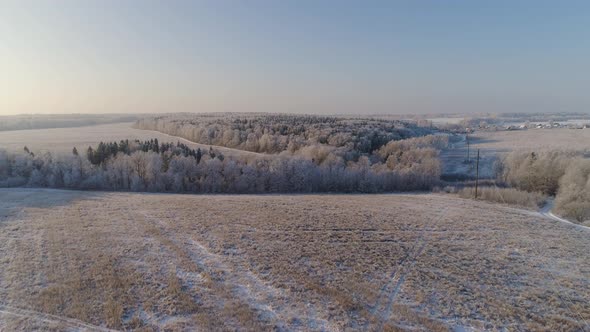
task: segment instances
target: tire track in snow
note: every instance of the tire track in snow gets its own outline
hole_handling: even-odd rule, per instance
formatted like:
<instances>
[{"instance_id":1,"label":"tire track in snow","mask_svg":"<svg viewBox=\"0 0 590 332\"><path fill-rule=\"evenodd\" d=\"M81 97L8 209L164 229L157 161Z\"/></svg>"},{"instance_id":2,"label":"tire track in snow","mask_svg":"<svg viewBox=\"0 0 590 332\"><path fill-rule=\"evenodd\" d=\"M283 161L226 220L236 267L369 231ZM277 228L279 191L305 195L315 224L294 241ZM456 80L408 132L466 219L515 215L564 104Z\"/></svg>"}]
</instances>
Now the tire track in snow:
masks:
<instances>
[{"instance_id":1,"label":"tire track in snow","mask_svg":"<svg viewBox=\"0 0 590 332\"><path fill-rule=\"evenodd\" d=\"M425 235L427 226L425 226L420 232L411 251L404 257L399 265L393 269L393 270L386 285L382 288L377 297L377 301L370 309L371 314L379 318L379 326L378 330L382 330L384 324L388 321L391 316L397 295L399 294L408 274L412 272L417 260L421 255L429 242ZM434 221L438 221L446 215L448 207L445 208Z\"/></svg>"},{"instance_id":2,"label":"tire track in snow","mask_svg":"<svg viewBox=\"0 0 590 332\"><path fill-rule=\"evenodd\" d=\"M276 288L264 282L251 271L241 271L232 267L223 256L212 253L203 245L192 236L176 233L174 237L168 236L173 242L181 241L183 249L188 249L187 253L199 268L210 274L222 273L224 277L223 283L230 288L233 294L259 313L263 317L270 318L272 322L276 324L279 330L293 330L289 323L294 318L307 320L307 326L303 327L304 330L339 331L329 320L317 316L324 311L319 307L305 303L297 303L293 306L293 302L286 290ZM146 212L142 212L143 217L170 231L170 225L160 218L155 217Z\"/></svg>"},{"instance_id":3,"label":"tire track in snow","mask_svg":"<svg viewBox=\"0 0 590 332\"><path fill-rule=\"evenodd\" d=\"M66 327L75 329L78 331L99 331L104 332L117 331L106 328L92 325L76 319L59 316L26 309L18 308L2 304L0 304L0 314L10 315L34 320L48 324L59 324Z\"/></svg>"}]
</instances>

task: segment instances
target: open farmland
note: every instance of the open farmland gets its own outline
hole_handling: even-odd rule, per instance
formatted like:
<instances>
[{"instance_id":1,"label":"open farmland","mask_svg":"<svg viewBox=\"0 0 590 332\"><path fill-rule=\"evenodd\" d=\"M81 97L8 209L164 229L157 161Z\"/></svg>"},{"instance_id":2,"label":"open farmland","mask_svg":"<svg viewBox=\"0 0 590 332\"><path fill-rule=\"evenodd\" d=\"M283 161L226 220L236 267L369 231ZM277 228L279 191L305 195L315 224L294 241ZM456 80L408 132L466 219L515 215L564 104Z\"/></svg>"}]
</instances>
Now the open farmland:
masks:
<instances>
[{"instance_id":1,"label":"open farmland","mask_svg":"<svg viewBox=\"0 0 590 332\"><path fill-rule=\"evenodd\" d=\"M473 143L472 147L475 149L479 148L487 151L506 152L517 150L548 150L552 149L563 150L590 151L590 129L578 129L556 128L554 129L539 129L517 130L491 131L486 131L476 132L471 138Z\"/></svg>"},{"instance_id":2,"label":"open farmland","mask_svg":"<svg viewBox=\"0 0 590 332\"><path fill-rule=\"evenodd\" d=\"M453 329L532 330L590 330L590 260L587 253L590 237L587 230L554 221L536 213L448 196L427 194L401 195L186 195L86 192L33 189L0 189L0 330L99 330L104 329L183 330L395 330L399 329L441 331Z\"/></svg>"},{"instance_id":3,"label":"open farmland","mask_svg":"<svg viewBox=\"0 0 590 332\"><path fill-rule=\"evenodd\" d=\"M443 174L452 176L461 175L475 176L475 160L478 148L480 151L480 177L494 178L494 161L501 155L514 151L546 151L550 150L571 151L590 153L590 129L574 129L558 128L553 129L506 130L502 131L478 131L468 136L470 144L470 163L463 162L467 159L467 146L466 139L457 137L455 143L448 149L442 151L441 156L443 167Z\"/></svg>"},{"instance_id":4,"label":"open farmland","mask_svg":"<svg viewBox=\"0 0 590 332\"><path fill-rule=\"evenodd\" d=\"M118 141L127 139L131 140L148 140L156 138L162 143L170 142L175 144L178 140L194 149L200 148L208 150L210 145L194 143L181 138L154 131L131 128L132 123L116 123L110 124L91 126L63 128L23 130L5 131L0 131L0 149L5 149L9 151L22 151L25 145L35 153L44 152L48 151L54 153L71 153L74 146L80 151L84 151L90 146L96 146L100 142ZM222 147L213 147L217 150L227 156L239 155L241 156L260 155L252 152L243 151Z\"/></svg>"}]
</instances>

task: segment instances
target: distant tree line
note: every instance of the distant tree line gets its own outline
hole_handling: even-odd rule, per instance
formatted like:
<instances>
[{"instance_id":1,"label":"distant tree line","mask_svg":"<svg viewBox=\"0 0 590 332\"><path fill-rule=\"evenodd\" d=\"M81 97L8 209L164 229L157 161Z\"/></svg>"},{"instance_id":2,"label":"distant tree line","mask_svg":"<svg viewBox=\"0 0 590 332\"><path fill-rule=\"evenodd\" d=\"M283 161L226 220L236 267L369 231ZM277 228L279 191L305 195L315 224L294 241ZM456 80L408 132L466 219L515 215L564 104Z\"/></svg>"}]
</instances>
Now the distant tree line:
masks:
<instances>
[{"instance_id":1,"label":"distant tree line","mask_svg":"<svg viewBox=\"0 0 590 332\"><path fill-rule=\"evenodd\" d=\"M266 114L245 114L230 113L221 115L203 114L178 114L139 119L133 127L140 129L154 130L171 135L178 136L197 143L220 146L254 152L272 154L287 152L293 154L306 147L315 146L330 148L348 161L352 160L356 161L362 154L370 154L392 141L431 134L433 130L400 121L369 118L348 118L306 115Z\"/></svg>"},{"instance_id":2,"label":"distant tree line","mask_svg":"<svg viewBox=\"0 0 590 332\"><path fill-rule=\"evenodd\" d=\"M428 189L439 182L440 174L440 164L437 150L444 146L447 137L437 136L424 136L386 144L372 154L359 156L357 160L348 160L340 155L332 153L333 148L317 145L304 147L301 154L284 153L268 157L253 158L242 156L225 157L211 147L207 153L199 149L195 150L181 143L171 144L159 144L158 140L107 142L89 148L84 157L75 148L70 155L34 154L27 150L20 153L10 153L0 150L0 187L20 186L137 191L214 193L335 192L379 192Z\"/></svg>"}]
</instances>

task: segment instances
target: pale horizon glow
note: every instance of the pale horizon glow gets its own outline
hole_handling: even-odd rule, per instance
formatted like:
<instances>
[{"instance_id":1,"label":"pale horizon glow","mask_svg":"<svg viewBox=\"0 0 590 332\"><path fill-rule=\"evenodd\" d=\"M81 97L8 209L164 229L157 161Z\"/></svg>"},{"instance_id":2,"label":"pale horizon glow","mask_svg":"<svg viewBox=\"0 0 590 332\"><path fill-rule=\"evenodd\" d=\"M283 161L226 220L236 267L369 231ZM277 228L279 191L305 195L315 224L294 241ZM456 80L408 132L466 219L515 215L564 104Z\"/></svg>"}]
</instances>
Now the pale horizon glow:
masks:
<instances>
[{"instance_id":1,"label":"pale horizon glow","mask_svg":"<svg viewBox=\"0 0 590 332\"><path fill-rule=\"evenodd\" d=\"M334 113L380 114L491 112L590 112L590 94L586 91L590 83L590 3L583 1L496 1L492 2L470 1L200 1L58 1L40 0L36 1L3 1L0 6L0 114L210 112L245 111L249 112Z\"/></svg>"}]
</instances>

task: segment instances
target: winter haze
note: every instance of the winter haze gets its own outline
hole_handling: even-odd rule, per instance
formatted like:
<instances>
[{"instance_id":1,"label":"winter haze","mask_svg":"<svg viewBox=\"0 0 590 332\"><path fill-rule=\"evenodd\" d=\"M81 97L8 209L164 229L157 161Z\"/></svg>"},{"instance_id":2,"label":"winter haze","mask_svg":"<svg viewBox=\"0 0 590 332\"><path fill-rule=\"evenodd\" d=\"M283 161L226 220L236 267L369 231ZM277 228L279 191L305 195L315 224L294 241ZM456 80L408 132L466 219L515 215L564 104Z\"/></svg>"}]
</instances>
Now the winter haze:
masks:
<instances>
[{"instance_id":1,"label":"winter haze","mask_svg":"<svg viewBox=\"0 0 590 332\"><path fill-rule=\"evenodd\" d=\"M0 331L590 331L590 121L588 87L590 5L585 2L367 1L99 1L5 1L0 4L0 284Z\"/></svg>"},{"instance_id":2,"label":"winter haze","mask_svg":"<svg viewBox=\"0 0 590 332\"><path fill-rule=\"evenodd\" d=\"M17 1L7 0L0 5L0 114L47 113L257 112L336 113L372 114L377 113L496 112L588 112L590 98L584 88L589 82L585 70L590 52L588 19L590 3L575 0L563 5L548 1L499 1L484 3L458 0L449 5L436 2L372 1L368 4L355 1L252 1L248 2L186 1L86 1L64 0Z\"/></svg>"}]
</instances>

